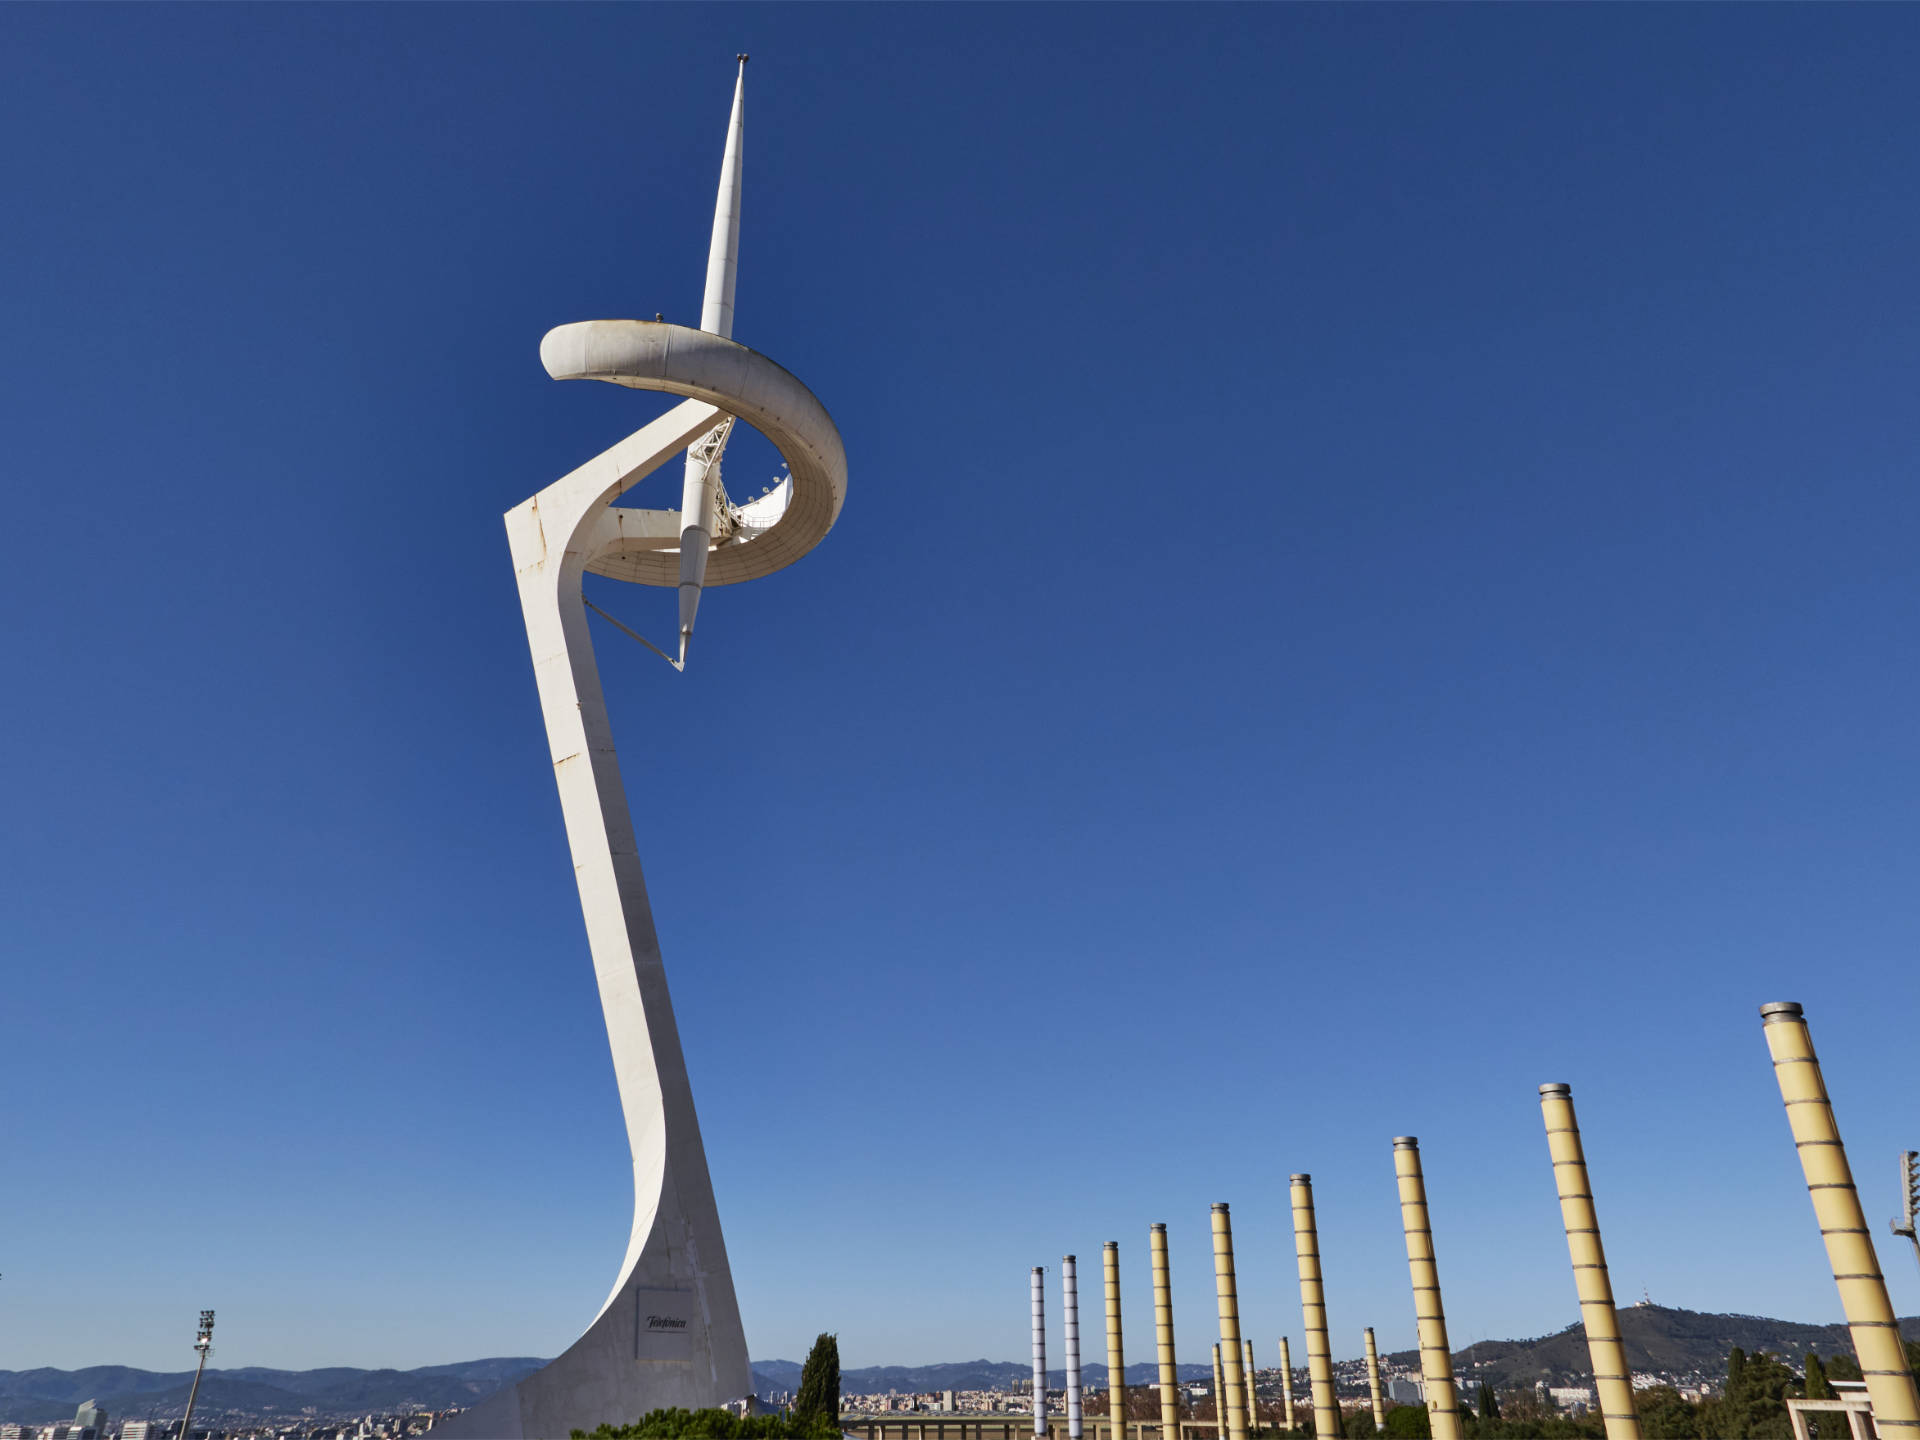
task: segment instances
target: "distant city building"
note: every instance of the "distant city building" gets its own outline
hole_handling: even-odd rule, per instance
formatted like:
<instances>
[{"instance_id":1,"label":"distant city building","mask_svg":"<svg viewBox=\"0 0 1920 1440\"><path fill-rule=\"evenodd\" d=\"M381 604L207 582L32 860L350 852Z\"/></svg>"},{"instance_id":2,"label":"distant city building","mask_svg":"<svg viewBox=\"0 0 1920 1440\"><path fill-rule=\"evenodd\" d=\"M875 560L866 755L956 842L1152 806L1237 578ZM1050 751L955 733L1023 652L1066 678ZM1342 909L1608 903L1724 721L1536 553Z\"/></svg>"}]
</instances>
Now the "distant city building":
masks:
<instances>
[{"instance_id":1,"label":"distant city building","mask_svg":"<svg viewBox=\"0 0 1920 1440\"><path fill-rule=\"evenodd\" d=\"M1421 1405L1424 1400L1422 1381L1395 1377L1387 1382L1388 1400L1397 1405Z\"/></svg>"},{"instance_id":2,"label":"distant city building","mask_svg":"<svg viewBox=\"0 0 1920 1440\"><path fill-rule=\"evenodd\" d=\"M945 1390L940 1393L940 1409L942 1413L953 1413L957 1410L956 1395L953 1390Z\"/></svg>"},{"instance_id":3,"label":"distant city building","mask_svg":"<svg viewBox=\"0 0 1920 1440\"><path fill-rule=\"evenodd\" d=\"M1584 1413L1590 1409L1593 1401L1593 1390L1589 1387L1549 1387L1548 1394L1556 1406L1575 1414Z\"/></svg>"},{"instance_id":4,"label":"distant city building","mask_svg":"<svg viewBox=\"0 0 1920 1440\"><path fill-rule=\"evenodd\" d=\"M145 1420L130 1420L123 1423L120 1433L121 1440L159 1440L152 1422Z\"/></svg>"},{"instance_id":5,"label":"distant city building","mask_svg":"<svg viewBox=\"0 0 1920 1440\"><path fill-rule=\"evenodd\" d=\"M108 1414L94 1399L90 1399L77 1408L70 1440L106 1440Z\"/></svg>"}]
</instances>

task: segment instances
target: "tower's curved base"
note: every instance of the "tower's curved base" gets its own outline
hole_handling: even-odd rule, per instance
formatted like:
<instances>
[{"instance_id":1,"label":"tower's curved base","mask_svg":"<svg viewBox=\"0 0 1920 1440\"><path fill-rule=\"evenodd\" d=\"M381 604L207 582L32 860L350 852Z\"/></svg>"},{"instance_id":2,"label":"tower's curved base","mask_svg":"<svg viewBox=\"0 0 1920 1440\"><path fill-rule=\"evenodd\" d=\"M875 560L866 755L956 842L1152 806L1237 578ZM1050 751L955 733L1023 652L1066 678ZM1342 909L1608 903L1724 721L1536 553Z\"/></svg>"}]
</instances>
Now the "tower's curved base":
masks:
<instances>
[{"instance_id":1,"label":"tower's curved base","mask_svg":"<svg viewBox=\"0 0 1920 1440\"><path fill-rule=\"evenodd\" d=\"M566 1440L574 1429L590 1432L603 1423L624 1426L661 1407L709 1408L740 1400L751 1393L751 1370L729 1276L705 1272L689 1226L664 1206L638 1263L589 1329L554 1362L433 1428L434 1440Z\"/></svg>"}]
</instances>

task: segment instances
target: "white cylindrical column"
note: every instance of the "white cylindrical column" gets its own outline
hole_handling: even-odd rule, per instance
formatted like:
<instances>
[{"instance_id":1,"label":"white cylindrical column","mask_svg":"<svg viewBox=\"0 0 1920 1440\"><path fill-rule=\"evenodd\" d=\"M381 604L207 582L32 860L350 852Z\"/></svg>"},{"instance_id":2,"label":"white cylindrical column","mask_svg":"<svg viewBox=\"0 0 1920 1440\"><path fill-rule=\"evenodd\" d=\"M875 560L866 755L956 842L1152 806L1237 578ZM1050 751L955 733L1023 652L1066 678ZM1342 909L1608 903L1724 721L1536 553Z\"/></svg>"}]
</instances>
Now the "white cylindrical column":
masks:
<instances>
[{"instance_id":1,"label":"white cylindrical column","mask_svg":"<svg viewBox=\"0 0 1920 1440\"><path fill-rule=\"evenodd\" d=\"M1292 1431L1295 1427L1294 1402L1291 1368L1289 1337L1282 1336L1279 1342L1281 1365L1282 1397L1282 1428L1287 1431Z\"/></svg>"},{"instance_id":2,"label":"white cylindrical column","mask_svg":"<svg viewBox=\"0 0 1920 1440\"><path fill-rule=\"evenodd\" d=\"M1543 1116L1595 1384L1607 1440L1643 1440L1628 1363L1626 1359L1580 1134L1567 1083L1550 1083L1539 1086Z\"/></svg>"},{"instance_id":3,"label":"white cylindrical column","mask_svg":"<svg viewBox=\"0 0 1920 1440\"><path fill-rule=\"evenodd\" d=\"M1065 1362L1066 1410L1070 1440L1082 1440L1083 1428L1077 1295L1077 1263L1075 1255L1066 1255L1062 1263L1062 1292Z\"/></svg>"},{"instance_id":4,"label":"white cylindrical column","mask_svg":"<svg viewBox=\"0 0 1920 1440\"><path fill-rule=\"evenodd\" d=\"M1180 1440L1179 1417L1179 1398L1170 1287L1170 1264L1165 1223L1156 1223L1150 1226L1150 1252L1154 1293L1159 1397L1161 1409L1160 1440Z\"/></svg>"},{"instance_id":5,"label":"white cylindrical column","mask_svg":"<svg viewBox=\"0 0 1920 1440\"><path fill-rule=\"evenodd\" d=\"M1223 1415L1226 1435L1231 1440L1246 1440L1246 1413L1235 1266L1229 1209L1225 1202L1212 1205L1212 1231L1221 1344L1220 1352L1225 1390Z\"/></svg>"},{"instance_id":6,"label":"white cylindrical column","mask_svg":"<svg viewBox=\"0 0 1920 1440\"><path fill-rule=\"evenodd\" d=\"M1103 1248L1103 1265L1107 1331L1108 1377L1107 1399L1112 1440L1126 1440L1127 1410L1118 1251L1118 1242L1106 1242Z\"/></svg>"},{"instance_id":7,"label":"white cylindrical column","mask_svg":"<svg viewBox=\"0 0 1920 1440\"><path fill-rule=\"evenodd\" d=\"M1795 1144L1869 1398L1874 1430L1888 1440L1920 1436L1920 1396L1855 1186L1801 1004L1776 1001L1761 1007L1767 1041Z\"/></svg>"},{"instance_id":8,"label":"white cylindrical column","mask_svg":"<svg viewBox=\"0 0 1920 1440\"><path fill-rule=\"evenodd\" d=\"M1426 1193L1422 1163L1417 1137L1403 1136L1394 1138L1394 1159L1415 1308L1422 1370L1422 1392L1433 1440L1461 1440L1461 1426Z\"/></svg>"},{"instance_id":9,"label":"white cylindrical column","mask_svg":"<svg viewBox=\"0 0 1920 1440\"><path fill-rule=\"evenodd\" d=\"M1036 1436L1045 1436L1047 1432L1046 1415L1046 1340L1044 1312L1044 1267L1033 1267L1031 1274L1031 1297L1033 1388L1032 1402L1033 1432Z\"/></svg>"},{"instance_id":10,"label":"white cylindrical column","mask_svg":"<svg viewBox=\"0 0 1920 1440\"><path fill-rule=\"evenodd\" d=\"M1315 1434L1331 1436L1342 1434L1342 1422L1335 1387L1312 1187L1310 1174L1301 1173L1291 1176L1291 1198L1303 1312L1303 1322L1308 1348L1308 1361Z\"/></svg>"},{"instance_id":11,"label":"white cylindrical column","mask_svg":"<svg viewBox=\"0 0 1920 1440\"><path fill-rule=\"evenodd\" d=\"M1384 1430L1386 1420L1375 1334L1372 1327L1366 1327L1364 1333L1364 1348L1372 1411L1376 1431Z\"/></svg>"},{"instance_id":12,"label":"white cylindrical column","mask_svg":"<svg viewBox=\"0 0 1920 1440\"><path fill-rule=\"evenodd\" d=\"M1243 1337L1243 1376L1248 1430L1250 1434L1259 1428L1255 1379L1255 1360L1252 1339Z\"/></svg>"}]
</instances>

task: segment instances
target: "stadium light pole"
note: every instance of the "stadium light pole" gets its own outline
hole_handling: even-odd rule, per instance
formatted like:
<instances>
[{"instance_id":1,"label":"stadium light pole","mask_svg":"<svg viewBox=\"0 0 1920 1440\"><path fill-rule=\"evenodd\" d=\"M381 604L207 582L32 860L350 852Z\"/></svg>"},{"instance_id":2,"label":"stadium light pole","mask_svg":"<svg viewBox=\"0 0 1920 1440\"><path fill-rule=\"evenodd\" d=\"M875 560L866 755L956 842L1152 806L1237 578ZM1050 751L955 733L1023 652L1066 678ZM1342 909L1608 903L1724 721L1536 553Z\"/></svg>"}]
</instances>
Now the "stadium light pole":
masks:
<instances>
[{"instance_id":1,"label":"stadium light pole","mask_svg":"<svg viewBox=\"0 0 1920 1440\"><path fill-rule=\"evenodd\" d=\"M200 1311L196 1340L194 1346L199 1355L198 1367L191 1387L182 1424L180 1440L190 1440L190 1426L197 1396L197 1392L211 1348L211 1336L214 1325L214 1310L208 1309Z\"/></svg>"},{"instance_id":2,"label":"stadium light pole","mask_svg":"<svg viewBox=\"0 0 1920 1440\"><path fill-rule=\"evenodd\" d=\"M1894 1234L1906 1237L1914 1247L1917 1264L1920 1264L1920 1235L1917 1231L1916 1221L1920 1214L1920 1151L1909 1150L1901 1154L1901 1178L1902 1212L1890 1223Z\"/></svg>"}]
</instances>

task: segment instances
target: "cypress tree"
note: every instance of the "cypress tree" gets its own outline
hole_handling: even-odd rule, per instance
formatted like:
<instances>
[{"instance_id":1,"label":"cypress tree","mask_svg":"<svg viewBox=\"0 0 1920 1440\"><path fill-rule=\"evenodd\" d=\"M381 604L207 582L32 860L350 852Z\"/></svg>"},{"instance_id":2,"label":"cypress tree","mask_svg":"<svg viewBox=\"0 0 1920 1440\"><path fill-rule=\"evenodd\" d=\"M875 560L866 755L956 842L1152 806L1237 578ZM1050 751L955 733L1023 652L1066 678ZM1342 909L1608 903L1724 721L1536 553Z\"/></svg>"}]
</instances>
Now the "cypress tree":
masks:
<instances>
[{"instance_id":1,"label":"cypress tree","mask_svg":"<svg viewBox=\"0 0 1920 1440\"><path fill-rule=\"evenodd\" d=\"M840 1366L836 1334L822 1333L816 1339L804 1363L799 1387L792 1411L796 1418L816 1418L837 1428L840 1409Z\"/></svg>"},{"instance_id":2,"label":"cypress tree","mask_svg":"<svg viewBox=\"0 0 1920 1440\"><path fill-rule=\"evenodd\" d=\"M1743 1384L1746 1358L1742 1349L1736 1346L1730 1352L1727 1370L1726 1398L1730 1401L1740 1398L1740 1393L1744 1388Z\"/></svg>"},{"instance_id":3,"label":"cypress tree","mask_svg":"<svg viewBox=\"0 0 1920 1440\"><path fill-rule=\"evenodd\" d=\"M1501 1417L1493 1388L1488 1382L1482 1381L1479 1387L1477 1403L1481 1418L1488 1420L1497 1420Z\"/></svg>"},{"instance_id":4,"label":"cypress tree","mask_svg":"<svg viewBox=\"0 0 1920 1440\"><path fill-rule=\"evenodd\" d=\"M1817 1353L1811 1352L1807 1355L1805 1369L1805 1395L1807 1399L1829 1399L1834 1396Z\"/></svg>"}]
</instances>

